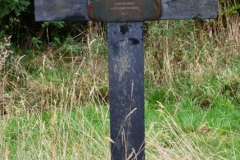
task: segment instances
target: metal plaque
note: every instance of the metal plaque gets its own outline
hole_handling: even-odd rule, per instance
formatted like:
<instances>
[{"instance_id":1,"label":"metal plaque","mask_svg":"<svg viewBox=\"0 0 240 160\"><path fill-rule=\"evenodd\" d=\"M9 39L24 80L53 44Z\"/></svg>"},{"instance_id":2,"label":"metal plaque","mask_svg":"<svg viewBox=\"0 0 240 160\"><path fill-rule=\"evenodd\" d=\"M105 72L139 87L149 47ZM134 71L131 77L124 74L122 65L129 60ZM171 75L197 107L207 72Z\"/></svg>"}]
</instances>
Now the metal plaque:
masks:
<instances>
[{"instance_id":1,"label":"metal plaque","mask_svg":"<svg viewBox=\"0 0 240 160\"><path fill-rule=\"evenodd\" d=\"M88 0L88 15L90 19L94 21L113 22L118 22L137 21L143 21L156 20L160 18L161 12L161 0Z\"/></svg>"}]
</instances>

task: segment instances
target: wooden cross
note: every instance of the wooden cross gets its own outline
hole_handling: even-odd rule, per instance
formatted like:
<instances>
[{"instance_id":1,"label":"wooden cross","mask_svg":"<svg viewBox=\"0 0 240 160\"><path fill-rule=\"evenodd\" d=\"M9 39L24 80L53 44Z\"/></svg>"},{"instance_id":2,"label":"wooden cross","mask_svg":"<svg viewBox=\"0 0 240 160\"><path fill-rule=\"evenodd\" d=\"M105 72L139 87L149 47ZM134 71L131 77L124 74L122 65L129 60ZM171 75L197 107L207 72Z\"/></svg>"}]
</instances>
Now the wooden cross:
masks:
<instances>
[{"instance_id":1,"label":"wooden cross","mask_svg":"<svg viewBox=\"0 0 240 160\"><path fill-rule=\"evenodd\" d=\"M181 19L208 19L217 17L217 0L129 0L56 0L35 0L35 15L36 21L89 21L89 17L93 20L109 22L113 22L108 24L108 46L109 76L110 108L110 136L113 141L111 144L111 160L145 160L144 151L145 146L144 141L144 61L143 38L143 25L142 21L148 20Z\"/></svg>"}]
</instances>

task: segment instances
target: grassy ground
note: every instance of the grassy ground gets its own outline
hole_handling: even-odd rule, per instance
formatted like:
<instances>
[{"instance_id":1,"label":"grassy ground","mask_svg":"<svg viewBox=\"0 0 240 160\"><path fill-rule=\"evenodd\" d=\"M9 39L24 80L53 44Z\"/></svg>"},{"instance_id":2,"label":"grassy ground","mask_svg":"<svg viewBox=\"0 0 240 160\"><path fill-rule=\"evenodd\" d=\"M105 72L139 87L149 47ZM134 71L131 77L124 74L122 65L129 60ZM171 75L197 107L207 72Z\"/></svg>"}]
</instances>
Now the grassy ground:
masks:
<instances>
[{"instance_id":1,"label":"grassy ground","mask_svg":"<svg viewBox=\"0 0 240 160\"><path fill-rule=\"evenodd\" d=\"M94 159L109 159L110 152L109 125L109 121L108 108L105 106L93 104L88 106L78 107L75 109L61 109L57 108L54 110L42 113L35 113L26 115L12 116L5 117L1 119L1 153L2 159ZM239 110L235 109L211 111L200 111L196 109L190 109L194 107L189 103L184 110L173 116L163 105L159 103L160 110L154 110L151 105L146 104L146 154L147 159L214 159L238 159L240 155L239 150L240 145L239 130L238 116Z\"/></svg>"},{"instance_id":2,"label":"grassy ground","mask_svg":"<svg viewBox=\"0 0 240 160\"><path fill-rule=\"evenodd\" d=\"M240 153L240 64L239 19L233 17L231 25L226 28L222 28L214 21L208 21L203 24L190 21L166 21L161 23L153 22L146 24L150 27L145 30L145 115L146 137L146 159L177 159L240 159ZM22 51L22 57L16 57L4 67L1 73L1 91L0 144L1 154L0 159L109 159L110 154L108 88L107 59L107 47L104 34L86 34L86 43L68 41L60 47L56 48L50 47L42 51Z\"/></svg>"}]
</instances>

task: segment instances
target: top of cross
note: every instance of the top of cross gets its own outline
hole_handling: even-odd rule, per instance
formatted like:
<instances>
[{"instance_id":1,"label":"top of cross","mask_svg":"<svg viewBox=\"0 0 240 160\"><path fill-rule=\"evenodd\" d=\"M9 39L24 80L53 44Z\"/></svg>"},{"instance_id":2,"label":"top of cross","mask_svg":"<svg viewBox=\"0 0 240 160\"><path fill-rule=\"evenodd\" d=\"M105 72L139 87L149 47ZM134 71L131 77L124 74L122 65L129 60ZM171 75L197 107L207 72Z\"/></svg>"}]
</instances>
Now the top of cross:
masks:
<instances>
[{"instance_id":1,"label":"top of cross","mask_svg":"<svg viewBox=\"0 0 240 160\"><path fill-rule=\"evenodd\" d=\"M54 0L50 1L44 0L35 0L35 13L36 21L85 21L89 20L87 9L88 4L87 0ZM217 0L162 0L161 5L161 15L160 19L208 19L217 17ZM100 0L103 1L108 1L106 0Z\"/></svg>"}]
</instances>

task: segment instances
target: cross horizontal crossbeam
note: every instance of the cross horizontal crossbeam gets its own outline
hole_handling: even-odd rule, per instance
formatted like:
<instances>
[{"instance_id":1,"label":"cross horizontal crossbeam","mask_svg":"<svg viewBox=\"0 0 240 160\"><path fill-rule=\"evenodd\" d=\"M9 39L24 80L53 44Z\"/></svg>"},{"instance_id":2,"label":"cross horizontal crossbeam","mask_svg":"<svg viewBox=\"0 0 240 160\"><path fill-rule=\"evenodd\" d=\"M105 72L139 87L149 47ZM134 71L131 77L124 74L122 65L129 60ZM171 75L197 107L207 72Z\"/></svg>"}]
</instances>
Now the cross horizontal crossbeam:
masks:
<instances>
[{"instance_id":1,"label":"cross horizontal crossbeam","mask_svg":"<svg viewBox=\"0 0 240 160\"><path fill-rule=\"evenodd\" d=\"M87 0L53 0L49 1L43 0L35 0L35 17L36 21L87 21L89 20L87 12ZM160 18L161 19L209 19L217 17L217 0L162 0L162 14Z\"/></svg>"}]
</instances>

